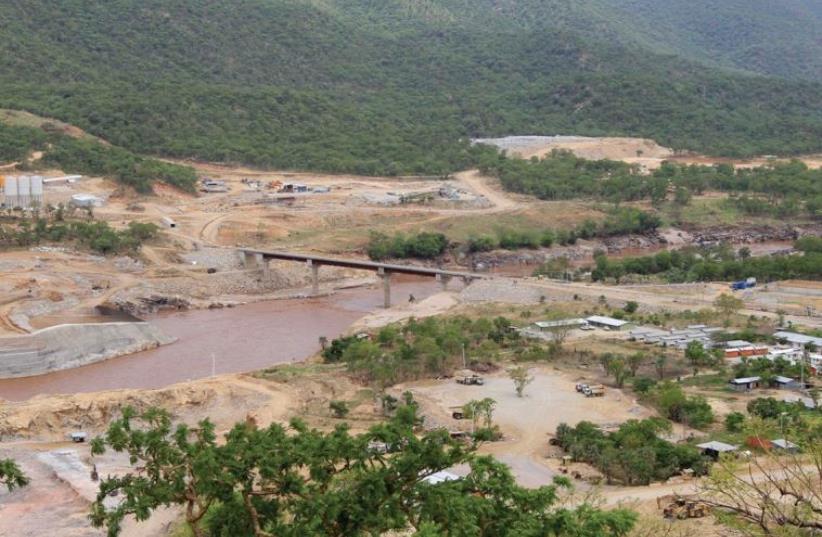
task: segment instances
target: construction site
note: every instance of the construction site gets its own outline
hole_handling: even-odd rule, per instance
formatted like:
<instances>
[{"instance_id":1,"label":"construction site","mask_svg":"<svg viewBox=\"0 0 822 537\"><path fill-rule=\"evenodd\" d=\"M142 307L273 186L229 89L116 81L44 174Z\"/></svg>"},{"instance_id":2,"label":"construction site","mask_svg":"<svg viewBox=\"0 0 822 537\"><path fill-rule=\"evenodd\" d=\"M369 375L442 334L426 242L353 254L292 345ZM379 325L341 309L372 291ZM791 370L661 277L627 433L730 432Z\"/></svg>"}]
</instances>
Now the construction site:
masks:
<instances>
[{"instance_id":1,"label":"construction site","mask_svg":"<svg viewBox=\"0 0 822 537\"><path fill-rule=\"evenodd\" d=\"M602 239L582 240L575 245L522 253L492 252L476 256L447 256L434 262L396 261L377 263L362 254L371 233L437 230L461 240L503 224L569 226L604 215L601 206L580 201L543 201L502 191L498 183L474 170L447 177L368 177L268 171L195 163L201 182L195 195L158 183L152 196L139 195L102 177L70 176L51 169L38 176L5 175L4 206L9 213L62 206L76 218L105 222L119 230L134 222L157 224L159 237L143 243L138 255L103 255L56 243L0 251L0 457L14 457L32 478L32 486L0 496L0 535L42 535L45 529L67 536L97 536L105 533L89 527L86 516L97 489L90 475L119 475L130 468L125 456L92 457L87 439L102 433L123 406L168 408L178 422L194 423L209 416L222 434L236 422L251 419L261 426L298 417L326 430L340 422L327 411L331 401L346 400L351 410L345 419L354 430L363 430L382 419L375 388L319 357L328 342L343 337L373 338L381 328L431 317L507 318L541 345L555 342L562 327L563 360L526 364L531 381L522 398L514 390L506 370L516 357L491 348L499 357L468 356L488 366L462 376L408 380L386 388L395 398L411 391L426 417L426 426L468 435L469 420L455 418L454 410L479 397L496 401L495 421L503 437L478 448L507 464L523 487L550 485L556 476L571 476L577 495L593 494L607 505L631 504L650 521L666 520L684 534L719 535L721 530L695 524L711 513L696 498L699 480L686 474L641 487L610 484L592 464L571 461L551 440L560 423L590 422L608 432L624 422L659 416L659 411L626 387L618 387L592 355L647 352L649 337L676 337L676 343L652 347L678 361L690 341L710 342L711 330L688 328L728 290L728 283L610 285L532 276L535 266L561 255L580 266L591 261L594 251L610 247L616 255L680 247L713 230L662 229L665 243L620 246ZM822 327L822 285L808 281L781 281L742 290L737 318L818 330ZM644 139L575 139L504 141L528 156L560 147L591 151L601 157L648 160L672 157L668 151ZM706 397L720 421L730 413L743 411L755 395L718 393L693 384L685 392ZM129 519L122 535L172 535L181 513L170 508L139 524ZM608 320L634 302L644 315L661 317L665 325L643 330ZM749 243L764 250L791 247L776 228L769 237ZM666 438L678 442L707 432L676 422ZM687 365L670 365L669 378L688 377ZM654 377L653 365L644 364L639 372ZM766 387L761 394L783 396ZM565 326L559 319L581 320Z\"/></svg>"}]
</instances>

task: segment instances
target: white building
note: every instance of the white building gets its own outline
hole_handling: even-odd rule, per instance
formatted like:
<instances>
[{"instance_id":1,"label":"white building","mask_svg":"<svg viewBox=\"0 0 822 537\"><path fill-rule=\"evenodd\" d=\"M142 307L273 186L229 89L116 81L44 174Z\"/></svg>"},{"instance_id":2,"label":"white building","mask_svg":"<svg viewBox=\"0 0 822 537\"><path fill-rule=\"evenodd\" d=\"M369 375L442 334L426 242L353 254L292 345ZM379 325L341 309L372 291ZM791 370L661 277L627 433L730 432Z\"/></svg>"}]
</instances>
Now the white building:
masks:
<instances>
[{"instance_id":1,"label":"white building","mask_svg":"<svg viewBox=\"0 0 822 537\"><path fill-rule=\"evenodd\" d=\"M792 347L801 348L810 343L814 344L817 348L822 349L822 338L807 335L794 332L784 331L778 331L774 333L774 337L781 340L786 340Z\"/></svg>"},{"instance_id":2,"label":"white building","mask_svg":"<svg viewBox=\"0 0 822 537\"><path fill-rule=\"evenodd\" d=\"M596 327L612 330L621 330L631 324L627 321L610 317L594 315L586 318L587 323Z\"/></svg>"}]
</instances>

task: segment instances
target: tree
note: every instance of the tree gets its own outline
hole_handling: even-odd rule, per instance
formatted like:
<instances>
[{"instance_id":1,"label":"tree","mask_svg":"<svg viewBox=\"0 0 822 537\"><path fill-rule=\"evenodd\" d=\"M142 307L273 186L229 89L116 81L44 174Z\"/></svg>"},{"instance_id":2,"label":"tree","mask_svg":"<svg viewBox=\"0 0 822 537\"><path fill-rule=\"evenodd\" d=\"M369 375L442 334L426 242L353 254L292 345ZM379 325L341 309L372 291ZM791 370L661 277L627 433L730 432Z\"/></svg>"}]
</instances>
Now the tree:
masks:
<instances>
[{"instance_id":1,"label":"tree","mask_svg":"<svg viewBox=\"0 0 822 537\"><path fill-rule=\"evenodd\" d=\"M707 365L711 362L709 353L705 349L703 345L700 341L692 341L688 343L685 352L685 358L690 365L693 371L693 377L697 376L701 367Z\"/></svg>"},{"instance_id":2,"label":"tree","mask_svg":"<svg viewBox=\"0 0 822 537\"><path fill-rule=\"evenodd\" d=\"M523 397L523 393L526 386L534 381L534 377L530 376L528 369L522 366L509 369L509 376L514 383L516 392L518 397Z\"/></svg>"},{"instance_id":3,"label":"tree","mask_svg":"<svg viewBox=\"0 0 822 537\"><path fill-rule=\"evenodd\" d=\"M726 325L730 323L730 317L736 313L744 307L744 301L727 293L723 293L714 300L714 306L725 318Z\"/></svg>"},{"instance_id":4,"label":"tree","mask_svg":"<svg viewBox=\"0 0 822 537\"><path fill-rule=\"evenodd\" d=\"M660 380L664 380L665 371L665 367L667 362L667 356L663 355L659 355L654 362L654 366L659 379Z\"/></svg>"},{"instance_id":5,"label":"tree","mask_svg":"<svg viewBox=\"0 0 822 537\"><path fill-rule=\"evenodd\" d=\"M571 330L571 326L566 325L554 327L551 331L554 344L555 343L557 350L561 349Z\"/></svg>"},{"instance_id":6,"label":"tree","mask_svg":"<svg viewBox=\"0 0 822 537\"><path fill-rule=\"evenodd\" d=\"M637 352L627 357L627 364L630 371L632 377L636 377L637 372L639 368L645 363L646 358L645 354L641 352Z\"/></svg>"},{"instance_id":7,"label":"tree","mask_svg":"<svg viewBox=\"0 0 822 537\"><path fill-rule=\"evenodd\" d=\"M618 356L611 359L608 364L607 372L613 376L615 383L618 388L623 388L625 380L627 376L627 369L625 360L622 356Z\"/></svg>"},{"instance_id":8,"label":"tree","mask_svg":"<svg viewBox=\"0 0 822 537\"><path fill-rule=\"evenodd\" d=\"M741 431L745 420L745 415L739 412L732 412L725 417L725 427L728 432L736 433Z\"/></svg>"},{"instance_id":9,"label":"tree","mask_svg":"<svg viewBox=\"0 0 822 537\"><path fill-rule=\"evenodd\" d=\"M629 314L633 314L634 313L638 310L639 304L635 301L628 301L623 308L623 311Z\"/></svg>"},{"instance_id":10,"label":"tree","mask_svg":"<svg viewBox=\"0 0 822 537\"><path fill-rule=\"evenodd\" d=\"M29 482L28 478L19 467L13 459L0 459L0 485L5 486L9 492L17 488L26 486Z\"/></svg>"},{"instance_id":11,"label":"tree","mask_svg":"<svg viewBox=\"0 0 822 537\"><path fill-rule=\"evenodd\" d=\"M126 516L144 520L162 506L181 506L193 536L220 535L271 537L378 535L413 530L415 535L441 535L493 537L545 535L545 528L558 535L623 537L630 530L637 516L623 508L606 512L587 504L572 508L555 506L561 488L570 484L560 478L555 485L532 489L519 488L507 467L488 457L477 456L471 447L453 441L444 430L431 431L418 438L412 430L418 421L414 404L398 407L396 417L354 437L344 424L327 433L310 429L297 419L287 427L275 423L263 430L247 423L236 424L220 443L208 419L193 427L181 424L173 427L168 413L153 408L138 416L130 407L124 410L122 418L113 422L104 436L93 440L93 453L100 454L108 448L129 454L134 469L125 475L104 479L90 516L95 527L105 527L110 537L116 537ZM465 478L438 484L426 483L427 476L458 464L467 464L471 471ZM105 498L116 491L120 499L116 506L106 507ZM372 448L378 442L384 449Z\"/></svg>"}]
</instances>

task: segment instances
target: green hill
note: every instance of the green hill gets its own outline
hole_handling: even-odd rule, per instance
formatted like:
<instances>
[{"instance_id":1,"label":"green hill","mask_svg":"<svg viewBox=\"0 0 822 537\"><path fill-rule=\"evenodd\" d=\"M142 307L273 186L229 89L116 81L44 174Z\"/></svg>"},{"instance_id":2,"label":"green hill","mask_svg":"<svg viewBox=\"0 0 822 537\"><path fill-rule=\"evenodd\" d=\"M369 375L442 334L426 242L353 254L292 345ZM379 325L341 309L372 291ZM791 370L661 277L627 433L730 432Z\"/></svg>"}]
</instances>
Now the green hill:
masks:
<instances>
[{"instance_id":1,"label":"green hill","mask_svg":"<svg viewBox=\"0 0 822 537\"><path fill-rule=\"evenodd\" d=\"M0 4L0 107L21 109L72 123L119 146L141 153L287 168L366 173L438 173L470 165L476 158L467 138L513 134L640 135L674 147L718 154L792 153L822 150L822 85L808 81L788 81L705 65L694 50L675 55L677 47L655 50L656 37L643 32L642 21L615 10L613 0L309 0L63 0Z\"/></svg>"}]
</instances>

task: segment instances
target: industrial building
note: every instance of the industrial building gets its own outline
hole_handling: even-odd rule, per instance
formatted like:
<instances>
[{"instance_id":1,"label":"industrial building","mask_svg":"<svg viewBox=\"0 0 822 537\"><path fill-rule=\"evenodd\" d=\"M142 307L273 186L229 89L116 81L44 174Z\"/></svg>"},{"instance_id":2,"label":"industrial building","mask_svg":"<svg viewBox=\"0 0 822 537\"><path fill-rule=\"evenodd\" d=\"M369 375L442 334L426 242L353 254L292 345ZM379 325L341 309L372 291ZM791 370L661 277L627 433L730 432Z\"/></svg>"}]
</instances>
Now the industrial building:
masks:
<instances>
[{"instance_id":1,"label":"industrial building","mask_svg":"<svg viewBox=\"0 0 822 537\"><path fill-rule=\"evenodd\" d=\"M44 201L43 186L43 176L0 176L0 192L2 192L2 197L0 201L3 207L8 208L23 208L23 209L42 206Z\"/></svg>"}]
</instances>

